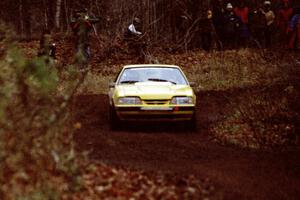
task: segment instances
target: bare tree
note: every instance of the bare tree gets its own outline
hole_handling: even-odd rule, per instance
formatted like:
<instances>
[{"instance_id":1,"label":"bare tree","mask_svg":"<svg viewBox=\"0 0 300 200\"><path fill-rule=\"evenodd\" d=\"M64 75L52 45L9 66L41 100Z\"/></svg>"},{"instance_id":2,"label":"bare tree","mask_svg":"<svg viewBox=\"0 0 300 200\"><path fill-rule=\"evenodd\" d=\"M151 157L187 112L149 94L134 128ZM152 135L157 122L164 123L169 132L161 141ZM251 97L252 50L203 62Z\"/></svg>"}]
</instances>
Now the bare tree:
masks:
<instances>
[{"instance_id":1,"label":"bare tree","mask_svg":"<svg viewBox=\"0 0 300 200\"><path fill-rule=\"evenodd\" d=\"M61 12L62 0L57 0L56 3L56 7L55 22L55 27L58 31L60 28L60 20Z\"/></svg>"},{"instance_id":2,"label":"bare tree","mask_svg":"<svg viewBox=\"0 0 300 200\"><path fill-rule=\"evenodd\" d=\"M199 11L199 7L205 3L200 0L113 0L109 1L95 0L46 0L1 0L0 5L8 8L7 10L1 9L0 13L0 17L4 16L5 21L9 23L14 24L20 35L27 37L39 30L43 27L50 29L54 28L61 31L66 31L68 28L69 21L74 9L83 8L87 8L89 12L97 15L102 21L96 26L98 33L107 35L110 39L121 35L125 28L132 20L135 15L142 19L144 30L152 41L158 44L162 41L171 42L175 42L181 38L185 33L186 26L192 23L195 13Z\"/></svg>"},{"instance_id":3,"label":"bare tree","mask_svg":"<svg viewBox=\"0 0 300 200\"><path fill-rule=\"evenodd\" d=\"M29 4L28 0L20 0L19 10L20 14L20 18L21 32L24 34L21 36L25 36L26 39L30 39L31 37L31 16L30 11L31 13L30 2Z\"/></svg>"},{"instance_id":4,"label":"bare tree","mask_svg":"<svg viewBox=\"0 0 300 200\"><path fill-rule=\"evenodd\" d=\"M19 20L20 18L19 23L20 21L20 25L19 28L20 26L20 31L21 37L24 37L24 31L25 33L24 28L24 26L23 17L24 19L23 14L23 5L22 0L19 0Z\"/></svg>"}]
</instances>

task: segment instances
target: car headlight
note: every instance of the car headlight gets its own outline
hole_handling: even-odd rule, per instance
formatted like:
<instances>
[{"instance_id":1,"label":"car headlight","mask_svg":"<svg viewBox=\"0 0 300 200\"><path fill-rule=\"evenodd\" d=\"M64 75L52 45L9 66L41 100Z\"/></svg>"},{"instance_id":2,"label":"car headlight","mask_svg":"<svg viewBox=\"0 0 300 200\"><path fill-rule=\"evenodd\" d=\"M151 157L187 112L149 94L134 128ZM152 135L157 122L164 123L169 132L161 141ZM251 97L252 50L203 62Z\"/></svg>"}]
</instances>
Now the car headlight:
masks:
<instances>
[{"instance_id":1,"label":"car headlight","mask_svg":"<svg viewBox=\"0 0 300 200\"><path fill-rule=\"evenodd\" d=\"M127 105L131 105L142 104L141 99L138 97L122 97L118 99L118 104Z\"/></svg>"},{"instance_id":2,"label":"car headlight","mask_svg":"<svg viewBox=\"0 0 300 200\"><path fill-rule=\"evenodd\" d=\"M171 104L177 104L175 105L182 104L193 104L193 98L191 97L174 97L173 99L172 97Z\"/></svg>"}]
</instances>

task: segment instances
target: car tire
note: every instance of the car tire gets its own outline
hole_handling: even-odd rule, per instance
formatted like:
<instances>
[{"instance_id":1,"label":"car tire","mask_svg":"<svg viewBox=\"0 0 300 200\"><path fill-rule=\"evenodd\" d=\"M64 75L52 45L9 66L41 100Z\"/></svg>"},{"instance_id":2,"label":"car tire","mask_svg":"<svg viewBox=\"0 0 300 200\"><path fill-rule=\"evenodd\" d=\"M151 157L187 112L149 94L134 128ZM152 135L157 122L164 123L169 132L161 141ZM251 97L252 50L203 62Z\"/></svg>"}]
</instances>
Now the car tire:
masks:
<instances>
[{"instance_id":1,"label":"car tire","mask_svg":"<svg viewBox=\"0 0 300 200\"><path fill-rule=\"evenodd\" d=\"M120 121L113 106L110 106L109 111L109 118L110 128L112 131L119 130L121 125Z\"/></svg>"}]
</instances>

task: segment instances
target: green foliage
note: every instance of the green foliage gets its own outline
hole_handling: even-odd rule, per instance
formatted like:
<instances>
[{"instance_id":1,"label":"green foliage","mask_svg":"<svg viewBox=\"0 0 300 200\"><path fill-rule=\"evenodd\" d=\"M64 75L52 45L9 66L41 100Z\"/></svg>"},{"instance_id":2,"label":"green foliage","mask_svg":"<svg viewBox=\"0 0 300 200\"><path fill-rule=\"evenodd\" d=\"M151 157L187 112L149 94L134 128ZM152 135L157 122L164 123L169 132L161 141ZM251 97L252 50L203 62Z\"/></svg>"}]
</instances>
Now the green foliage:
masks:
<instances>
[{"instance_id":1,"label":"green foliage","mask_svg":"<svg viewBox=\"0 0 300 200\"><path fill-rule=\"evenodd\" d=\"M59 72L49 57L42 57L29 59L24 56L21 50L15 47L11 41L5 41L2 43L5 50L2 56L0 63L1 74L0 75L0 199L6 200L53 199L60 199L61 195L69 192L75 188L79 188L80 184L79 176L80 172L78 165L78 157L75 153L72 139L73 135L73 126L70 117L70 113L72 98L83 79L75 68L67 67Z\"/></svg>"}]
</instances>

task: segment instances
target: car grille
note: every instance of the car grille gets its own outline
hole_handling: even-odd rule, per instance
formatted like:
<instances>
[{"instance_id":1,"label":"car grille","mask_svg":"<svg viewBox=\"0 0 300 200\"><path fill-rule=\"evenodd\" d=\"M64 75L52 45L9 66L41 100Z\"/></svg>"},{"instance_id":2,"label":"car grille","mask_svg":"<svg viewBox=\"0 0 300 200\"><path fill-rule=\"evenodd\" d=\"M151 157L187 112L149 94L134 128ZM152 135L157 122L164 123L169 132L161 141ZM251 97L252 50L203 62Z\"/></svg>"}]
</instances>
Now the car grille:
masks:
<instances>
[{"instance_id":1,"label":"car grille","mask_svg":"<svg viewBox=\"0 0 300 200\"><path fill-rule=\"evenodd\" d=\"M169 100L144 100L145 104L150 105L162 105L167 104Z\"/></svg>"},{"instance_id":2,"label":"car grille","mask_svg":"<svg viewBox=\"0 0 300 200\"><path fill-rule=\"evenodd\" d=\"M187 119L191 118L191 115L189 114L173 115L174 114L157 115L148 115L135 114L131 115L121 116L125 118L125 119L132 120L160 120L158 119L165 120L172 120L179 119L177 120L183 119Z\"/></svg>"}]
</instances>

